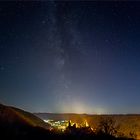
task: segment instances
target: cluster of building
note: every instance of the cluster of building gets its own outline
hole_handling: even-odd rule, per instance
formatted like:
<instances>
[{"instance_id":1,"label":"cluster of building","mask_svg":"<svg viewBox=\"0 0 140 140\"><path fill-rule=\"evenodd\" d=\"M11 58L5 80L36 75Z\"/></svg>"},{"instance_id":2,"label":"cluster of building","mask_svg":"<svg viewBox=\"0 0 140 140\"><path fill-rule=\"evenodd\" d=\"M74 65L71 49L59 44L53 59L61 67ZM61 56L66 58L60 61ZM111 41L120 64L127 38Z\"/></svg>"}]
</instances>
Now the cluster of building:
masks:
<instances>
[{"instance_id":1,"label":"cluster of building","mask_svg":"<svg viewBox=\"0 0 140 140\"><path fill-rule=\"evenodd\" d=\"M70 121L64 120L59 121L49 120L45 120L43 121L51 125L53 129L54 128L55 128L59 130L65 131L68 126L69 122Z\"/></svg>"},{"instance_id":2,"label":"cluster of building","mask_svg":"<svg viewBox=\"0 0 140 140\"><path fill-rule=\"evenodd\" d=\"M43 121L51 125L52 129L56 129L58 130L65 131L68 127L69 129L73 128L71 129L76 128L90 128L92 130L94 129L90 127L87 121L86 120L82 123L81 124L72 122L71 120L60 120L62 121L58 120L60 121L50 120L45 120Z\"/></svg>"}]
</instances>

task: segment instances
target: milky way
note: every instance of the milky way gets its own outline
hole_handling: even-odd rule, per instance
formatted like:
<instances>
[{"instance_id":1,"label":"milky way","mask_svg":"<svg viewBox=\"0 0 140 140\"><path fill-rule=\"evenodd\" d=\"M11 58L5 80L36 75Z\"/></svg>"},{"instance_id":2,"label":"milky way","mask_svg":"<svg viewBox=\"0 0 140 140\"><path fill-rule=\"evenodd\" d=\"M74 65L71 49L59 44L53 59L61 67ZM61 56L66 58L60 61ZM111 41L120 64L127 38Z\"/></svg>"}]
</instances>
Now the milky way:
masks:
<instances>
[{"instance_id":1,"label":"milky way","mask_svg":"<svg viewBox=\"0 0 140 140\"><path fill-rule=\"evenodd\" d=\"M139 110L140 84L140 67L139 63L140 59L140 44L139 40L140 32L140 6L139 2L86 2L82 1L72 2L63 2L57 1L41 2L0 2L0 86L0 101L5 104L17 106L33 112L64 112L87 113L140 113Z\"/></svg>"}]
</instances>

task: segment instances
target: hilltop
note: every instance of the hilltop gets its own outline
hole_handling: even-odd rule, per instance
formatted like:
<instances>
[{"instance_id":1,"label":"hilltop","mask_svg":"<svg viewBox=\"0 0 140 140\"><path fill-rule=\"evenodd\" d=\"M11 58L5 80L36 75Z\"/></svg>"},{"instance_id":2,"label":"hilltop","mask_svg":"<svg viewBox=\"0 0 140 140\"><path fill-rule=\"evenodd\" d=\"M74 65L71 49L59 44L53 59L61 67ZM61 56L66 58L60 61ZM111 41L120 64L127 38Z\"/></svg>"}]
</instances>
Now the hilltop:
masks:
<instances>
[{"instance_id":1,"label":"hilltop","mask_svg":"<svg viewBox=\"0 0 140 140\"><path fill-rule=\"evenodd\" d=\"M26 111L22 110L18 108L13 107L0 104L0 120L1 124L3 122L12 123L10 124L14 123L18 123L31 126L36 127L42 127L47 129L48 127L49 129L49 125L45 123L44 122L43 120L33 114Z\"/></svg>"},{"instance_id":2,"label":"hilltop","mask_svg":"<svg viewBox=\"0 0 140 140\"><path fill-rule=\"evenodd\" d=\"M50 125L46 123L44 123L44 121L33 114L28 112L14 107L8 106L7 106L0 104L0 131L3 136L14 136L12 137L18 136L22 136L31 135L34 131L38 131L39 129L44 131L48 129L49 129Z\"/></svg>"}]
</instances>

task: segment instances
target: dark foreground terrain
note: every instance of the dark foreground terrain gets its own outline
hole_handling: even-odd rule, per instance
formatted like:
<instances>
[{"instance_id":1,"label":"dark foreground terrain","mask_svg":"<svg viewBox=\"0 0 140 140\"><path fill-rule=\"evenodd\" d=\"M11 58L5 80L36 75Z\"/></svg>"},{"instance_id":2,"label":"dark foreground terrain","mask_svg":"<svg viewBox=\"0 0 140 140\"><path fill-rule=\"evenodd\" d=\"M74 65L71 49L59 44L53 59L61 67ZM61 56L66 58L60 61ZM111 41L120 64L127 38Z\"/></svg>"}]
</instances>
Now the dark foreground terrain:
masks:
<instances>
[{"instance_id":1,"label":"dark foreground terrain","mask_svg":"<svg viewBox=\"0 0 140 140\"><path fill-rule=\"evenodd\" d=\"M41 120L41 119L30 113L16 108L7 106L0 104L0 139L6 140L4 139L15 140L25 140L29 139L48 140L80 140L102 140L104 139L113 140L117 139L122 140L133 139L132 137L130 138L122 136L124 135L117 136L116 133L115 127L110 124L109 127L107 127L106 126L104 130L102 126L98 131L95 132L91 131L90 127L88 128L80 128L68 127L65 132L62 132L54 130L50 130L50 125ZM102 124L105 126L104 123ZM106 127L107 128L107 132L106 129Z\"/></svg>"}]
</instances>

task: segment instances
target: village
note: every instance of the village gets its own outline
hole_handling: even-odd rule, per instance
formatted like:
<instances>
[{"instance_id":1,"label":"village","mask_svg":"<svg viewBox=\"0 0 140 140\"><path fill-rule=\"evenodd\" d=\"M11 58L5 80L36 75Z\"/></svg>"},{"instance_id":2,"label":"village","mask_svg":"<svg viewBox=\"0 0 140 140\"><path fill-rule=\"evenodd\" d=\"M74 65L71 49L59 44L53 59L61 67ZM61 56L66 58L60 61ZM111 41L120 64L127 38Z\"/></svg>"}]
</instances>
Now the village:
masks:
<instances>
[{"instance_id":1,"label":"village","mask_svg":"<svg viewBox=\"0 0 140 140\"><path fill-rule=\"evenodd\" d=\"M94 133L95 129L96 128L92 128L88 123L87 120L85 120L81 123L77 123L73 122L70 120L56 120L58 121L52 120L45 120L43 121L51 125L51 128L49 129L54 130L55 129L63 132L67 130L73 130L77 128L82 128L93 131Z\"/></svg>"}]
</instances>

